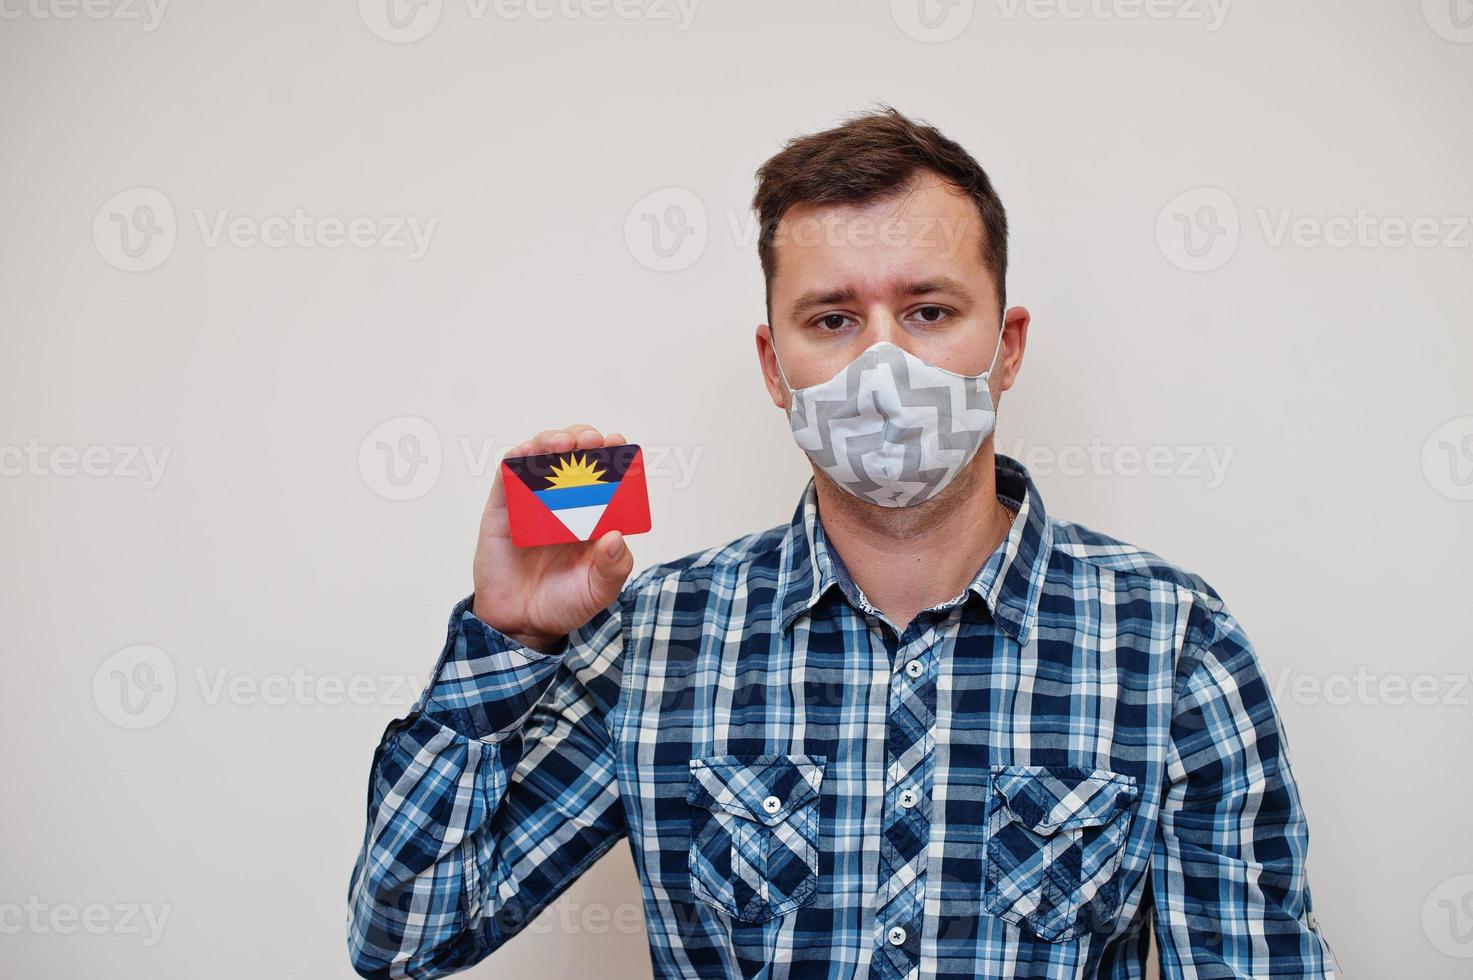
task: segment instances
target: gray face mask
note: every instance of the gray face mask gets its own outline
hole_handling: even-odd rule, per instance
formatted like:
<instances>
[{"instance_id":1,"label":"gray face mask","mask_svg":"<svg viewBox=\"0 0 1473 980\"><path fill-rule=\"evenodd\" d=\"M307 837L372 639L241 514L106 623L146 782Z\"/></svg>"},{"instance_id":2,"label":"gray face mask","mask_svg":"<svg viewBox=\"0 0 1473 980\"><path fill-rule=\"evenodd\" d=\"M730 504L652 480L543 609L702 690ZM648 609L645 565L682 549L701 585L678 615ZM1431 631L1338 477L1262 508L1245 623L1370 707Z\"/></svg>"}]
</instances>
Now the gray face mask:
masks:
<instances>
[{"instance_id":1,"label":"gray face mask","mask_svg":"<svg viewBox=\"0 0 1473 980\"><path fill-rule=\"evenodd\" d=\"M815 464L839 486L859 498L886 507L914 506L937 495L962 471L994 428L996 416L988 383L1001 348L1001 327L990 365L980 376L961 375L933 365L887 341L876 342L829 380L802 388L792 389L778 360L780 373L791 394L788 416L795 440Z\"/></svg>"}]
</instances>

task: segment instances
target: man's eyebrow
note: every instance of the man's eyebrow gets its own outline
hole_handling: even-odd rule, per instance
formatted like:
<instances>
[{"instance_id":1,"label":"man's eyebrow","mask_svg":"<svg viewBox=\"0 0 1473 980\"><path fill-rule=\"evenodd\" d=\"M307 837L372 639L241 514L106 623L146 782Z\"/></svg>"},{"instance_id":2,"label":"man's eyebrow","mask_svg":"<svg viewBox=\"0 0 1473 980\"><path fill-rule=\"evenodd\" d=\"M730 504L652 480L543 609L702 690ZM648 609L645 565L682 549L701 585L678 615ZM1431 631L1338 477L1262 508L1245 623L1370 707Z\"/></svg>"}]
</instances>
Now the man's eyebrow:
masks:
<instances>
[{"instance_id":1,"label":"man's eyebrow","mask_svg":"<svg viewBox=\"0 0 1473 980\"><path fill-rule=\"evenodd\" d=\"M903 288L904 294L913 296L937 293L951 293L970 298L971 292L964 283L951 277L943 276L939 277L907 283Z\"/></svg>"},{"instance_id":2,"label":"man's eyebrow","mask_svg":"<svg viewBox=\"0 0 1473 980\"><path fill-rule=\"evenodd\" d=\"M837 289L824 289L810 291L800 296L790 307L791 314L795 317L799 317L810 310L826 306L837 305L850 302L857 298L857 292L851 287L842 287Z\"/></svg>"},{"instance_id":3,"label":"man's eyebrow","mask_svg":"<svg viewBox=\"0 0 1473 980\"><path fill-rule=\"evenodd\" d=\"M851 302L857 298L857 291L852 287L814 290L800 296L790 307L791 315L798 317L813 309ZM900 285L900 292L907 296L917 296L941 293L950 293L970 298L973 293L960 281L948 276L911 281Z\"/></svg>"}]
</instances>

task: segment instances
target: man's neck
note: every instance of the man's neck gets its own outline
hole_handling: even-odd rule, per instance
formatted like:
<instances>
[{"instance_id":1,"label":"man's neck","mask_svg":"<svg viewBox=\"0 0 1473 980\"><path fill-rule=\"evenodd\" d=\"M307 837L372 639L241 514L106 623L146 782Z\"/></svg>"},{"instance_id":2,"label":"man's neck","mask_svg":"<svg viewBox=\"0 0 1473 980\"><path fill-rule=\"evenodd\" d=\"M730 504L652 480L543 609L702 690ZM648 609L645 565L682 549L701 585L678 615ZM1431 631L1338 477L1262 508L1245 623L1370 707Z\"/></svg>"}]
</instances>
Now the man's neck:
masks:
<instances>
[{"instance_id":1,"label":"man's neck","mask_svg":"<svg viewBox=\"0 0 1473 980\"><path fill-rule=\"evenodd\" d=\"M815 467L815 481L820 519L829 544L838 552L853 581L896 628L903 631L918 612L951 599L964 590L985 560L1006 537L1010 525L1007 511L997 501L994 451L990 439L969 464L945 490L929 501L909 507L889 508L864 501L841 489Z\"/></svg>"}]
</instances>

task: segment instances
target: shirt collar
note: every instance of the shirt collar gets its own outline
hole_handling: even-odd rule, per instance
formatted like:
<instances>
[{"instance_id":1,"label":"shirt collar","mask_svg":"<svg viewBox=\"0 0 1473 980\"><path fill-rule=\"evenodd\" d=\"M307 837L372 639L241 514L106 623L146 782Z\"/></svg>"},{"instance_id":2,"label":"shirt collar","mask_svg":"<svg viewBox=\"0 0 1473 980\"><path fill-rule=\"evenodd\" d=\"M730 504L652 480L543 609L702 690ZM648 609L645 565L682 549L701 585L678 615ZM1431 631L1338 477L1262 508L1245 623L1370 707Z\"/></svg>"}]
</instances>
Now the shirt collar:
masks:
<instances>
[{"instance_id":1,"label":"shirt collar","mask_svg":"<svg viewBox=\"0 0 1473 980\"><path fill-rule=\"evenodd\" d=\"M998 625L1021 645L1027 643L1037 616L1038 605L1052 544L1049 521L1039 493L1025 467L1013 458L996 454L996 495L1019 512L1007 537L990 555L979 557L980 566L965 591L941 608L965 599L969 591L985 603ZM810 611L830 589L836 587L851 604L865 613L874 611L849 575L841 558L826 537L819 517L815 480L810 477L782 543L783 564L775 601L781 610L780 628L785 631L799 615Z\"/></svg>"}]
</instances>

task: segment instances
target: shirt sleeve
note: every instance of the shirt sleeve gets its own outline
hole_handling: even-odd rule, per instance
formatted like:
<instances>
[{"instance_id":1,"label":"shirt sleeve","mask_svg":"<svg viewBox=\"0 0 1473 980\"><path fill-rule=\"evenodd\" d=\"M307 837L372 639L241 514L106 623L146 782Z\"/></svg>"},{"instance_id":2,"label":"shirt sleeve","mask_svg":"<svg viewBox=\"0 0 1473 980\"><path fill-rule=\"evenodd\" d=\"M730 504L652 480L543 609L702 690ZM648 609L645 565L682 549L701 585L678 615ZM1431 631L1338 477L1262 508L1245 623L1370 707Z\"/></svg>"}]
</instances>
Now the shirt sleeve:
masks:
<instances>
[{"instance_id":1,"label":"shirt sleeve","mask_svg":"<svg viewBox=\"0 0 1473 980\"><path fill-rule=\"evenodd\" d=\"M1252 647L1237 622L1218 601L1209 598L1196 611L1178 674L1166 773L1167 783L1154 850L1152 880L1162 978L1335 978L1334 957L1315 924L1305 867L1308 844L1307 824L1291 769L1278 712Z\"/></svg>"},{"instance_id":2,"label":"shirt sleeve","mask_svg":"<svg viewBox=\"0 0 1473 980\"><path fill-rule=\"evenodd\" d=\"M439 978L473 965L514 935L626 833L607 718L618 701L624 639L621 597L547 654L526 648L471 614L467 597L452 612L445 646L430 683L409 713L388 726L375 753L370 774L365 837L351 876L348 900L348 947L354 968L363 977Z\"/></svg>"}]
</instances>

